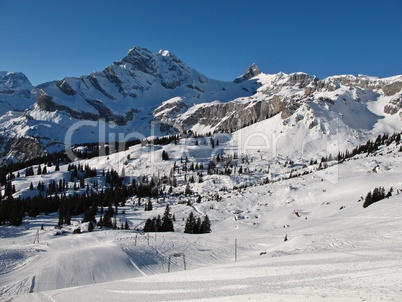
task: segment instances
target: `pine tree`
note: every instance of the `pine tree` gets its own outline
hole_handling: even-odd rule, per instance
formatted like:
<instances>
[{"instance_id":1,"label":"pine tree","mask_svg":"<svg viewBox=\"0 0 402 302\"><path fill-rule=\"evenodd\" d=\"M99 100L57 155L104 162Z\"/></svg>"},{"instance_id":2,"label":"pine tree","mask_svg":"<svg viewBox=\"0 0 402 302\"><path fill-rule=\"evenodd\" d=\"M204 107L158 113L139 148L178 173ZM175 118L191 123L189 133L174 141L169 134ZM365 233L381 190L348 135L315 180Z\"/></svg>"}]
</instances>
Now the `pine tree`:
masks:
<instances>
[{"instance_id":1,"label":"pine tree","mask_svg":"<svg viewBox=\"0 0 402 302\"><path fill-rule=\"evenodd\" d=\"M162 219L161 231L166 232L173 232L174 230L173 222L172 220L172 216L170 212L170 209L169 204L167 204Z\"/></svg>"},{"instance_id":2,"label":"pine tree","mask_svg":"<svg viewBox=\"0 0 402 302\"><path fill-rule=\"evenodd\" d=\"M364 201L363 208L364 208L368 207L371 203L372 205L372 196L371 192L368 192L365 198L365 203Z\"/></svg>"},{"instance_id":3,"label":"pine tree","mask_svg":"<svg viewBox=\"0 0 402 302\"><path fill-rule=\"evenodd\" d=\"M160 215L158 215L156 219L156 217L153 217L154 231L155 232L163 231L162 230L162 221Z\"/></svg>"},{"instance_id":4,"label":"pine tree","mask_svg":"<svg viewBox=\"0 0 402 302\"><path fill-rule=\"evenodd\" d=\"M71 225L71 215L70 202L68 202L65 214L65 224L67 225Z\"/></svg>"},{"instance_id":5,"label":"pine tree","mask_svg":"<svg viewBox=\"0 0 402 302\"><path fill-rule=\"evenodd\" d=\"M167 161L165 160L169 160L169 158L168 154L164 149L162 152L162 160Z\"/></svg>"},{"instance_id":6,"label":"pine tree","mask_svg":"<svg viewBox=\"0 0 402 302\"><path fill-rule=\"evenodd\" d=\"M193 232L193 234L200 234L201 226L201 219L202 218L198 217L195 222Z\"/></svg>"},{"instance_id":7,"label":"pine tree","mask_svg":"<svg viewBox=\"0 0 402 302\"><path fill-rule=\"evenodd\" d=\"M200 228L200 233L209 233L213 230L211 230L211 225L210 220L207 214L206 216L205 216Z\"/></svg>"},{"instance_id":8,"label":"pine tree","mask_svg":"<svg viewBox=\"0 0 402 302\"><path fill-rule=\"evenodd\" d=\"M152 218L148 218L145 223L143 230L145 232L153 232L154 230L154 225L151 219Z\"/></svg>"},{"instance_id":9,"label":"pine tree","mask_svg":"<svg viewBox=\"0 0 402 302\"><path fill-rule=\"evenodd\" d=\"M16 199L14 200L12 196L7 200L10 202L11 210L10 208L9 220L9 224L13 226L17 226L21 224L24 216L24 211L22 202L20 199Z\"/></svg>"},{"instance_id":10,"label":"pine tree","mask_svg":"<svg viewBox=\"0 0 402 302\"><path fill-rule=\"evenodd\" d=\"M185 190L185 195L191 195L192 193L189 183L187 183Z\"/></svg>"},{"instance_id":11,"label":"pine tree","mask_svg":"<svg viewBox=\"0 0 402 302\"><path fill-rule=\"evenodd\" d=\"M190 212L190 213L186 221L184 233L187 233L192 234L194 230L194 226L196 221L195 222L195 218L193 212Z\"/></svg>"},{"instance_id":12,"label":"pine tree","mask_svg":"<svg viewBox=\"0 0 402 302\"><path fill-rule=\"evenodd\" d=\"M129 225L126 219L124 229L127 230L129 230Z\"/></svg>"}]
</instances>

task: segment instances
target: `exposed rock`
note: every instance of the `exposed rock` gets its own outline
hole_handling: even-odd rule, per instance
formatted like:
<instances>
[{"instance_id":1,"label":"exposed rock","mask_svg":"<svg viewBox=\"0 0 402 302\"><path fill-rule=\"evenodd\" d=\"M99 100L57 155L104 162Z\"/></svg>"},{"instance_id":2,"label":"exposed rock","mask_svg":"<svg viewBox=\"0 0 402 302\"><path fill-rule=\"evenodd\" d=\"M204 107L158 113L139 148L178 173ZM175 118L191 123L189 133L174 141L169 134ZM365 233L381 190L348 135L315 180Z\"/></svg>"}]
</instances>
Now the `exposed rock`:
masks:
<instances>
[{"instance_id":1,"label":"exposed rock","mask_svg":"<svg viewBox=\"0 0 402 302\"><path fill-rule=\"evenodd\" d=\"M289 75L289 79L286 83L290 86L296 86L299 88L303 88L310 84L313 84L315 87L318 80L318 78L314 76L311 76L305 73L297 72L299 73L294 73Z\"/></svg>"},{"instance_id":2,"label":"exposed rock","mask_svg":"<svg viewBox=\"0 0 402 302\"><path fill-rule=\"evenodd\" d=\"M147 49L145 48L137 47L133 47L128 53L122 60L122 62L129 63L132 65L132 68L136 69L148 74L153 74L157 72L156 66L153 53ZM117 65L121 62L116 62Z\"/></svg>"},{"instance_id":3,"label":"exposed rock","mask_svg":"<svg viewBox=\"0 0 402 302\"><path fill-rule=\"evenodd\" d=\"M234 80L235 83L240 83L244 81L248 80L260 74L261 73L257 65L253 63L252 65L248 67L246 71L243 75L239 77Z\"/></svg>"},{"instance_id":4,"label":"exposed rock","mask_svg":"<svg viewBox=\"0 0 402 302\"><path fill-rule=\"evenodd\" d=\"M99 83L97 78L95 76L91 76L90 75L89 80L95 88L108 98L113 100L117 100L113 96L106 92Z\"/></svg>"},{"instance_id":5,"label":"exposed rock","mask_svg":"<svg viewBox=\"0 0 402 302\"><path fill-rule=\"evenodd\" d=\"M66 94L71 96L76 94L76 93L68 84L64 78L63 80L59 81L56 85L62 92Z\"/></svg>"},{"instance_id":6,"label":"exposed rock","mask_svg":"<svg viewBox=\"0 0 402 302\"><path fill-rule=\"evenodd\" d=\"M402 89L402 83L401 81L397 81L387 85L383 86L382 89L384 93L385 96L391 96L401 91Z\"/></svg>"},{"instance_id":7,"label":"exposed rock","mask_svg":"<svg viewBox=\"0 0 402 302\"><path fill-rule=\"evenodd\" d=\"M35 139L28 137L19 137L17 138L7 138L7 143L4 149L5 153L0 155L3 156L8 155L9 158L13 158L14 160L23 161L42 156L44 155L44 149ZM11 150L10 154L8 152ZM0 138L3 139L3 137Z\"/></svg>"},{"instance_id":8,"label":"exposed rock","mask_svg":"<svg viewBox=\"0 0 402 302\"><path fill-rule=\"evenodd\" d=\"M52 97L47 94L42 90L40 90L37 96L37 104L39 108L45 111L49 111L53 112L55 111L59 108L57 104L52 101L53 99L53 97Z\"/></svg>"},{"instance_id":9,"label":"exposed rock","mask_svg":"<svg viewBox=\"0 0 402 302\"><path fill-rule=\"evenodd\" d=\"M247 102L242 103L238 102L216 103L197 107L197 109L184 119L179 119L175 124L175 128L181 128L188 129L197 124L206 125L210 126L222 132L232 132L254 123L271 117L281 112L286 111L285 115L293 113L294 108L290 105L282 98L278 96L274 96L265 100L255 101L251 103Z\"/></svg>"},{"instance_id":10,"label":"exposed rock","mask_svg":"<svg viewBox=\"0 0 402 302\"><path fill-rule=\"evenodd\" d=\"M167 112L167 111L175 116L175 114L179 113L179 112L183 111L184 108L188 108L188 104L184 101L180 99L174 102L164 102L161 106L154 110L153 115L156 116L163 112Z\"/></svg>"},{"instance_id":11,"label":"exposed rock","mask_svg":"<svg viewBox=\"0 0 402 302\"><path fill-rule=\"evenodd\" d=\"M402 95L399 95L399 96L391 100L388 104L384 106L384 113L394 115L392 114L396 114L402 107Z\"/></svg>"},{"instance_id":12,"label":"exposed rock","mask_svg":"<svg viewBox=\"0 0 402 302\"><path fill-rule=\"evenodd\" d=\"M92 100L86 99L85 101L95 108L100 114L96 114L85 112L79 112L72 109L68 107L54 102L52 97L48 95L42 90L38 93L37 100L37 104L40 109L47 111L53 112L59 110L68 112L71 117L78 119L97 121L100 119L103 119L107 122L113 121L118 125L126 125L127 121L133 119L133 112L138 112L137 110L133 109L125 114L125 116L117 115L113 114L108 107L104 106L102 102L98 100Z\"/></svg>"}]
</instances>

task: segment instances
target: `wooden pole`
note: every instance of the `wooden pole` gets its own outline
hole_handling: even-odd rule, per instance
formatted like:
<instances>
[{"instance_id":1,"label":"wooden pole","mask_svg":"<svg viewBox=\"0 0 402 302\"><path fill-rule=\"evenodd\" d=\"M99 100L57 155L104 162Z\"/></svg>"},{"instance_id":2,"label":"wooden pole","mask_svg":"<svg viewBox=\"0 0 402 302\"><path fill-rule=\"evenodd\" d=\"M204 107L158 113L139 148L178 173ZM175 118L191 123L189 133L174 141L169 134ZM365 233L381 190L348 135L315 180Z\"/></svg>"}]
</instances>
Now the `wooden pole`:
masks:
<instances>
[{"instance_id":1,"label":"wooden pole","mask_svg":"<svg viewBox=\"0 0 402 302\"><path fill-rule=\"evenodd\" d=\"M237 238L235 238L235 262L237 262Z\"/></svg>"}]
</instances>

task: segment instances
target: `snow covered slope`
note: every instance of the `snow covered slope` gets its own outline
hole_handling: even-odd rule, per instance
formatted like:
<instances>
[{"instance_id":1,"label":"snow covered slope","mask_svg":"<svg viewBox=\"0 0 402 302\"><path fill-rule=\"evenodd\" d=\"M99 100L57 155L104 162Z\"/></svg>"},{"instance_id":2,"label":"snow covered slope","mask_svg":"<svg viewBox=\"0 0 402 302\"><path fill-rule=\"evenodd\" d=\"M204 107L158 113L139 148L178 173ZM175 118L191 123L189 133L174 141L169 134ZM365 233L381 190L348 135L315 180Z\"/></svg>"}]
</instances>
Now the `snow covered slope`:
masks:
<instances>
[{"instance_id":1,"label":"snow covered slope","mask_svg":"<svg viewBox=\"0 0 402 302\"><path fill-rule=\"evenodd\" d=\"M137 207L136 200L128 201L118 219L130 221L131 230L97 230L92 233L85 232L86 224L79 224L80 217L74 218L72 226L64 228L64 235L54 236L57 215L42 216L26 221L19 227L1 227L1 260L0 291L2 300L29 301L68 301L85 298L90 301L104 301L109 300L130 301L137 298L143 301L193 301L200 299L242 301L246 299L278 301L320 301L325 298L334 301L379 301L398 301L402 291L401 279L402 275L402 222L399 214L402 209L402 183L400 177L402 170L402 156L399 145L391 144L368 156L364 154L358 155L334 167L288 179L264 184L259 182L259 173L269 165L274 180L298 166L288 167L279 156L272 160L262 159L258 150L250 151L248 155L250 174L205 176L205 182L193 185L193 189L203 196L203 202L189 206L180 202L179 196L156 202L154 211L147 212ZM166 203L170 203L176 218L174 233L142 234L134 230L150 215L161 214ZM199 235L183 234L184 220L190 211L209 216L212 222L212 233ZM393 186L393 196L363 209L362 197L377 186L384 186L387 191ZM83 161L101 169L110 164L116 167L121 154L115 154L107 158ZM128 151L135 163L139 165L147 147L135 146ZM219 190L240 178L249 183L248 187L240 190ZM202 148L187 145L190 159L196 161L203 157ZM180 158L180 151L185 146L172 144L164 147L174 159ZM143 170L151 175L164 169L162 162L146 168L147 162L142 160ZM177 253L185 253L187 272L181 257L174 257L168 274L168 257ZM40 232L40 243L33 244L36 233L42 223L45 229ZM29 178L16 183L18 190L36 178ZM206 197L217 192L223 198L219 201ZM72 234L72 230L78 227L84 230L84 234ZM126 166L126 175L135 175L137 170L131 170ZM329 174L336 175L337 182L327 181ZM231 141L220 144L229 150ZM237 240L237 260L235 264L235 240ZM49 173L45 178L51 178L55 174Z\"/></svg>"}]
</instances>

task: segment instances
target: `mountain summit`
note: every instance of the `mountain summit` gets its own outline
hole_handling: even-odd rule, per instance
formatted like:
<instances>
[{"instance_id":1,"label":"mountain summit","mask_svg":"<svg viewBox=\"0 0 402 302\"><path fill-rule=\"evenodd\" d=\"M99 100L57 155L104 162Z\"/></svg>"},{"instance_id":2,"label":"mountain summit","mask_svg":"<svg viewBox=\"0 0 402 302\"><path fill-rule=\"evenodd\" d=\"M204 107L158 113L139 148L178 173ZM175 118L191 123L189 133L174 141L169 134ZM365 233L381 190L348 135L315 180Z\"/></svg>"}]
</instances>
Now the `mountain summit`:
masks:
<instances>
[{"instance_id":1,"label":"mountain summit","mask_svg":"<svg viewBox=\"0 0 402 302\"><path fill-rule=\"evenodd\" d=\"M252 65L248 67L246 71L242 76L238 77L233 81L236 83L240 83L244 81L249 80L254 77L259 75L261 73L258 67L254 62Z\"/></svg>"},{"instance_id":2,"label":"mountain summit","mask_svg":"<svg viewBox=\"0 0 402 302\"><path fill-rule=\"evenodd\" d=\"M323 140L332 135L331 122L338 121L338 128L342 130L346 141L354 142L354 136L366 141L385 129L389 132L402 130L401 122L402 114L402 77L398 76L382 79L366 76L343 75L330 77L322 80L302 72L269 74L262 73L256 64L252 64L243 75L230 82L211 79L188 66L167 49L154 53L147 49L137 46L130 49L125 57L100 71L78 77L70 77L32 87L26 77L19 73L0 72L0 100L4 105L0 111L0 128L4 130L0 135L0 153L3 158L20 160L41 155L44 151L51 152L66 149L66 134L70 135L72 144L95 143L108 138L109 133L117 140L117 135L125 137L135 133L137 139L185 132L200 133L219 132L230 133L263 121L265 126L258 129L264 133L282 133L295 132L293 136L301 138L313 134ZM106 129L100 129L99 120L105 121ZM86 127L77 127L71 132L72 126L85 123ZM101 130L106 133L99 137Z\"/></svg>"},{"instance_id":3,"label":"mountain summit","mask_svg":"<svg viewBox=\"0 0 402 302\"><path fill-rule=\"evenodd\" d=\"M0 93L11 94L19 90L31 89L32 88L32 84L31 83L26 76L26 75L20 72L0 72Z\"/></svg>"}]
</instances>

